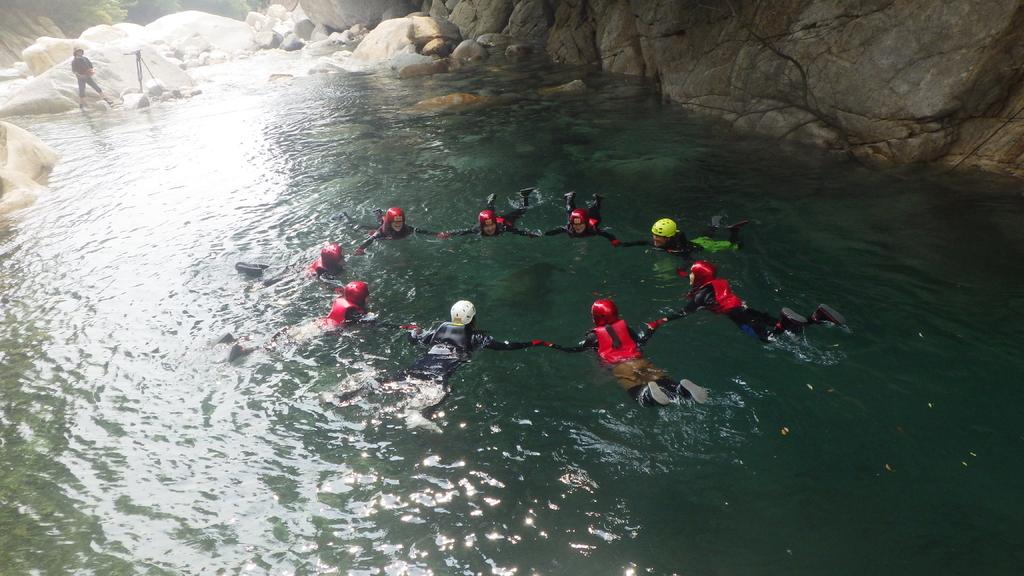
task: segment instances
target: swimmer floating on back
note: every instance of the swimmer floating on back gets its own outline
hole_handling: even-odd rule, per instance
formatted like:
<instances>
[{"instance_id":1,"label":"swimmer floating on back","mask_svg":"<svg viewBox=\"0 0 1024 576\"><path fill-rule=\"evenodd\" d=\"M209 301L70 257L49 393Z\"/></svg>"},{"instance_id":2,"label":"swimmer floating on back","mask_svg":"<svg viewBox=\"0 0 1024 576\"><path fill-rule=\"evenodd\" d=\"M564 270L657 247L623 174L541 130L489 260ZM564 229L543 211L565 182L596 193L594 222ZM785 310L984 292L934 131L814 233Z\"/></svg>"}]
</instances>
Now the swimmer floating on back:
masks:
<instances>
[{"instance_id":1,"label":"swimmer floating on back","mask_svg":"<svg viewBox=\"0 0 1024 576\"><path fill-rule=\"evenodd\" d=\"M536 188L526 188L519 191L522 201L522 206L510 212L500 216L495 211L495 194L488 195L485 209L478 213L478 225L467 229L442 232L438 234L439 238L445 239L455 236L461 236L475 234L486 237L498 236L505 232L530 237L538 237L542 234L538 232L522 230L515 227L515 222L525 213L529 206L529 195Z\"/></svg>"},{"instance_id":2,"label":"swimmer floating on back","mask_svg":"<svg viewBox=\"0 0 1024 576\"><path fill-rule=\"evenodd\" d=\"M707 398L707 391L686 379L679 382L670 379L665 371L655 366L642 355L641 348L653 335L659 326L668 321L664 319L646 323L640 331L633 330L620 318L615 303L607 298L594 301L591 310L594 327L576 347L553 346L557 349L568 352L581 352L588 349L595 349L602 363L609 367L621 387L643 406L655 406L666 405L678 397L689 398L703 404Z\"/></svg>"},{"instance_id":3,"label":"swimmer floating on back","mask_svg":"<svg viewBox=\"0 0 1024 576\"><path fill-rule=\"evenodd\" d=\"M740 229L750 221L744 220L728 226L730 234L728 240L714 240L713 236L720 227L721 216L715 216L702 236L688 240L686 236L677 226L676 222L668 218L662 218L654 223L651 230L652 236L650 240L625 241L619 244L624 247L647 246L686 258L690 258L692 254L701 250L712 252L717 252L725 250L738 250L741 246L739 239Z\"/></svg>"}]
</instances>

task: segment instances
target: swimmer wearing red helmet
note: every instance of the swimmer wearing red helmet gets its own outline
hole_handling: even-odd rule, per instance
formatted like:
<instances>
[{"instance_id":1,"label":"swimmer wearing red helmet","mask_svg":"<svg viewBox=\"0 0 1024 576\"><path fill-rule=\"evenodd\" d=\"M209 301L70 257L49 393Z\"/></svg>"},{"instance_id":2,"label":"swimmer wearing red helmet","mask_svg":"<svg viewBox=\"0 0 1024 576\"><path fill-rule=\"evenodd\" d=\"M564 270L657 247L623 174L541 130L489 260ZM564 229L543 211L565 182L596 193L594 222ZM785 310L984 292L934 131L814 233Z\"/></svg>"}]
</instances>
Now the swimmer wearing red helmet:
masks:
<instances>
[{"instance_id":1,"label":"swimmer wearing red helmet","mask_svg":"<svg viewBox=\"0 0 1024 576\"><path fill-rule=\"evenodd\" d=\"M328 281L337 279L343 274L345 261L342 248L338 243L330 242L323 246L318 257L305 268L305 276L309 278L315 278ZM249 276L257 277L262 275L271 266L266 264L239 262L234 265L236 270ZM294 267L289 266L284 272L276 276L262 281L263 286L268 287L286 280L291 281L294 277Z\"/></svg>"},{"instance_id":2,"label":"swimmer wearing red helmet","mask_svg":"<svg viewBox=\"0 0 1024 576\"><path fill-rule=\"evenodd\" d=\"M360 229L372 230L371 234L352 252L357 255L364 254L366 248L376 240L390 240L403 239L415 234L422 234L436 236L438 232L434 232L407 224L404 211L401 207L392 207L384 211L377 211L379 220L378 226L371 226L358 224L345 212L340 213L340 217L353 224L355 228Z\"/></svg>"},{"instance_id":3,"label":"swimmer wearing red helmet","mask_svg":"<svg viewBox=\"0 0 1024 576\"><path fill-rule=\"evenodd\" d=\"M688 276L691 288L687 294L687 303L682 309L665 317L660 321L668 321L680 318L702 309L727 316L745 333L766 342L783 332L800 333L805 326L813 324L832 324L845 327L845 318L828 305L821 304L807 317L797 313L788 308L782 308L778 319L762 311L747 307L746 303L733 292L727 280L718 277L716 267L708 261L698 260L691 265L687 273L684 269L677 270L680 276Z\"/></svg>"},{"instance_id":4,"label":"swimmer wearing red helmet","mask_svg":"<svg viewBox=\"0 0 1024 576\"><path fill-rule=\"evenodd\" d=\"M591 309L594 326L576 347L553 346L557 349L568 352L580 352L594 348L603 364L610 368L618 383L635 400L643 406L657 406L666 405L678 397L688 398L703 403L707 397L707 391L686 379L678 382L668 377L665 371L655 366L643 356L641 349L666 320L662 319L647 323L638 331L630 327L620 318L616 304L611 299L599 299L594 302Z\"/></svg>"},{"instance_id":5,"label":"swimmer wearing red helmet","mask_svg":"<svg viewBox=\"0 0 1024 576\"><path fill-rule=\"evenodd\" d=\"M366 303L370 289L365 281L353 281L336 290L340 294L332 302L331 310L327 316L296 326L288 327L277 332L263 346L248 346L244 344L249 338L236 339L233 335L228 334L221 338L219 343L233 343L228 355L229 362L245 356L260 348L272 350L286 342L299 343L309 340L319 335L339 330L343 326L355 323L368 323L377 321L377 315L367 312Z\"/></svg>"},{"instance_id":6,"label":"swimmer wearing red helmet","mask_svg":"<svg viewBox=\"0 0 1024 576\"><path fill-rule=\"evenodd\" d=\"M600 228L601 216L601 204L603 197L599 194L593 194L593 200L586 209L575 207L575 191L570 191L564 195L567 220L564 226L543 232L545 236L551 236L566 233L569 237L576 238L588 237L597 235L606 238L615 246L621 244L614 235Z\"/></svg>"},{"instance_id":7,"label":"swimmer wearing red helmet","mask_svg":"<svg viewBox=\"0 0 1024 576\"><path fill-rule=\"evenodd\" d=\"M525 188L519 191L522 201L521 207L503 215L497 215L495 208L495 194L488 195L485 209L478 213L478 225L471 228L442 232L438 234L438 238L445 239L455 236L478 235L486 237L498 236L505 232L530 237L541 237L541 232L524 230L515 227L515 223L526 211L529 207L529 195L536 188Z\"/></svg>"}]
</instances>

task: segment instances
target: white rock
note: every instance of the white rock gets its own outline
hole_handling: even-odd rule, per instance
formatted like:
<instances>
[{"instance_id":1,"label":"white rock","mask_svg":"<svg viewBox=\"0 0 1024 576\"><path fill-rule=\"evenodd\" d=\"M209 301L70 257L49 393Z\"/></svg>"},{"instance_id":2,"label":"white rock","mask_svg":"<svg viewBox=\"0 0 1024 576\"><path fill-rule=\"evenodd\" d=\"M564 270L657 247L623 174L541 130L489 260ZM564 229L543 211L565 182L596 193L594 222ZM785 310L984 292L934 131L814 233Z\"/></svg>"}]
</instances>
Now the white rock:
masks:
<instances>
[{"instance_id":1,"label":"white rock","mask_svg":"<svg viewBox=\"0 0 1024 576\"><path fill-rule=\"evenodd\" d=\"M80 40L101 44L105 44L118 41L128 37L128 32L109 25L97 25L84 30L79 37Z\"/></svg>"},{"instance_id":2,"label":"white rock","mask_svg":"<svg viewBox=\"0 0 1024 576\"><path fill-rule=\"evenodd\" d=\"M340 62L332 57L320 57L315 65L309 69L309 74L333 73L345 71Z\"/></svg>"},{"instance_id":3,"label":"white rock","mask_svg":"<svg viewBox=\"0 0 1024 576\"><path fill-rule=\"evenodd\" d=\"M29 81L0 105L0 117L22 114L58 113L78 108L77 80L70 68L70 56L65 61ZM95 65L96 71L94 78L105 93L118 94L127 89L138 87L135 55L124 55L124 46L114 45L97 47L86 54ZM141 52L145 64L144 73L148 79L151 72L169 90L192 86L192 79L173 63L165 59L153 47L143 46ZM87 99L93 100L98 97L91 88L87 88Z\"/></svg>"},{"instance_id":4,"label":"white rock","mask_svg":"<svg viewBox=\"0 0 1024 576\"><path fill-rule=\"evenodd\" d=\"M135 93L129 94L123 97L123 107L129 110L145 108L150 106L150 101L148 97L142 94Z\"/></svg>"},{"instance_id":5,"label":"white rock","mask_svg":"<svg viewBox=\"0 0 1024 576\"><path fill-rule=\"evenodd\" d=\"M181 40L176 46L176 53L182 56L183 58L196 57L205 52L212 50L213 46L209 40L201 35L197 33Z\"/></svg>"},{"instance_id":6,"label":"white rock","mask_svg":"<svg viewBox=\"0 0 1024 576\"><path fill-rule=\"evenodd\" d=\"M58 63L72 58L74 49L81 48L90 52L96 45L90 42L74 39L69 39L45 37L40 37L35 43L22 51L22 59L27 65L31 75L37 76L45 72Z\"/></svg>"},{"instance_id":7,"label":"white rock","mask_svg":"<svg viewBox=\"0 0 1024 576\"><path fill-rule=\"evenodd\" d=\"M161 39L177 49L177 44L195 35L202 37L212 45L224 51L245 50L254 50L253 29L246 22L196 11L185 11L160 18L146 26L146 30L156 39Z\"/></svg>"},{"instance_id":8,"label":"white rock","mask_svg":"<svg viewBox=\"0 0 1024 576\"><path fill-rule=\"evenodd\" d=\"M125 33L128 38L140 38L149 41L148 37L148 33L145 27L137 24L124 22L125 23L118 23L113 25L113 27Z\"/></svg>"},{"instance_id":9,"label":"white rock","mask_svg":"<svg viewBox=\"0 0 1024 576\"><path fill-rule=\"evenodd\" d=\"M215 64L227 62L231 59L230 55L225 52L221 50L213 50L209 53L208 62L210 64Z\"/></svg>"},{"instance_id":10,"label":"white rock","mask_svg":"<svg viewBox=\"0 0 1024 576\"><path fill-rule=\"evenodd\" d=\"M59 158L58 154L34 135L10 123L0 121L0 214L9 212L31 204L35 199L39 191L43 189L49 175Z\"/></svg>"},{"instance_id":11,"label":"white rock","mask_svg":"<svg viewBox=\"0 0 1024 576\"><path fill-rule=\"evenodd\" d=\"M397 53L388 62L388 66L393 70L400 71L401 69L411 65L429 63L433 62L435 58L415 53Z\"/></svg>"},{"instance_id":12,"label":"white rock","mask_svg":"<svg viewBox=\"0 0 1024 576\"><path fill-rule=\"evenodd\" d=\"M353 54L352 58L365 63L377 63L387 61L395 55L401 53L415 53L415 44L413 40L414 27L410 18L397 18L382 22L365 37Z\"/></svg>"},{"instance_id":13,"label":"white rock","mask_svg":"<svg viewBox=\"0 0 1024 576\"><path fill-rule=\"evenodd\" d=\"M269 17L275 18L279 20L284 20L289 14L287 9L283 6L279 4L271 4L267 9L266 15Z\"/></svg>"},{"instance_id":14,"label":"white rock","mask_svg":"<svg viewBox=\"0 0 1024 576\"><path fill-rule=\"evenodd\" d=\"M264 29L266 24L267 18L265 15L251 11L247 14L245 22L256 32Z\"/></svg>"},{"instance_id":15,"label":"white rock","mask_svg":"<svg viewBox=\"0 0 1024 576\"><path fill-rule=\"evenodd\" d=\"M166 88L160 80L154 78L145 82L145 92L147 96L154 97L160 97L166 90Z\"/></svg>"}]
</instances>

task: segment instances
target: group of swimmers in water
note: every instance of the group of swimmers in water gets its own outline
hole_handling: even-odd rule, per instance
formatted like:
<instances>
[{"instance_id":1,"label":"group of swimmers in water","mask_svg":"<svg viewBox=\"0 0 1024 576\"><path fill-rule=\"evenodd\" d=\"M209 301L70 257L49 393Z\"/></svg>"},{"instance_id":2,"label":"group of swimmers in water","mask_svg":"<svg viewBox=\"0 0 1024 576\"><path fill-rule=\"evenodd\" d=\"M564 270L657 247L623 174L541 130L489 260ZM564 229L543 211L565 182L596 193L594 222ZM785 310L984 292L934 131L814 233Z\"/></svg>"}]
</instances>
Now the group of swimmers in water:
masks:
<instances>
[{"instance_id":1,"label":"group of swimmers in water","mask_svg":"<svg viewBox=\"0 0 1024 576\"><path fill-rule=\"evenodd\" d=\"M633 399L646 406L663 406L682 398L704 403L708 392L687 379L677 381L644 357L641 349L663 324L702 310L728 317L746 334L766 342L785 332L798 333L811 324L845 325L844 317L824 303L805 316L783 307L778 317L749 307L733 292L727 279L719 278L715 264L702 259L676 271L691 285L682 309L632 328L620 316L615 302L607 298L594 301L591 308L593 327L576 346L564 346L543 340L516 342L498 340L476 329L476 308L466 299L453 303L449 320L426 332L414 324L394 324L383 322L366 308L370 289L366 281L352 281L339 288L328 315L301 326L287 328L274 335L264 347L273 348L283 340L298 341L360 323L370 323L408 331L409 340L424 347L426 351L407 368L376 383L380 387L414 388L419 384L433 384L443 391L428 408L437 407L448 393L448 378L478 350L516 350L541 346L565 352L595 351L602 364L609 368L619 384ZM338 218L355 228L369 231L369 235L353 252L360 255L376 241L401 239L417 234L443 239L468 235L492 237L507 233L531 237L566 234L574 239L600 235L616 247L644 246L676 255L690 261L698 251L715 252L740 249L739 233L746 220L727 226L728 240L714 240L714 236L721 227L721 217L715 217L703 235L688 239L673 220L664 217L653 224L650 239L623 242L601 227L601 196L597 194L585 209L576 207L574 191L565 194L566 225L545 232L516 228L517 220L527 211L533 187L519 190L520 207L500 216L495 210L495 195L490 195L473 228L434 232L407 224L404 211L397 206L379 212L376 226L364 226L343 212ZM332 281L344 274L345 261L341 245L331 242L322 247L319 257L307 266L305 276ZM258 349L228 334L220 342L232 344L227 360L233 361ZM262 275L268 265L237 263L238 271L255 276ZM342 404L367 391L356 389L336 398ZM262 281L267 286L285 279L284 275Z\"/></svg>"}]
</instances>

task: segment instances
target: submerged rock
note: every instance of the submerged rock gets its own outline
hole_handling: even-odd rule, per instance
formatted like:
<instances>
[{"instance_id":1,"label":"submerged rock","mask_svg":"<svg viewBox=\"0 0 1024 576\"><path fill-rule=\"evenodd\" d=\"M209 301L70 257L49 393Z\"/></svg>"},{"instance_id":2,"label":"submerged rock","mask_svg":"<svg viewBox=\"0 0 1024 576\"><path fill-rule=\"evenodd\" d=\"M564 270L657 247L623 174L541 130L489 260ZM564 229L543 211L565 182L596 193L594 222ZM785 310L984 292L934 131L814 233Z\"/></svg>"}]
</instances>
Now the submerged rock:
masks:
<instances>
[{"instance_id":1,"label":"submerged rock","mask_svg":"<svg viewBox=\"0 0 1024 576\"><path fill-rule=\"evenodd\" d=\"M484 96L468 93L454 93L420 101L413 106L413 110L421 112L431 112L472 107L490 103L493 99L492 97Z\"/></svg>"},{"instance_id":2,"label":"submerged rock","mask_svg":"<svg viewBox=\"0 0 1024 576\"><path fill-rule=\"evenodd\" d=\"M542 95L553 95L576 94L582 93L586 91L587 87L585 83L581 80L577 79L558 86L541 88L537 92Z\"/></svg>"}]
</instances>

